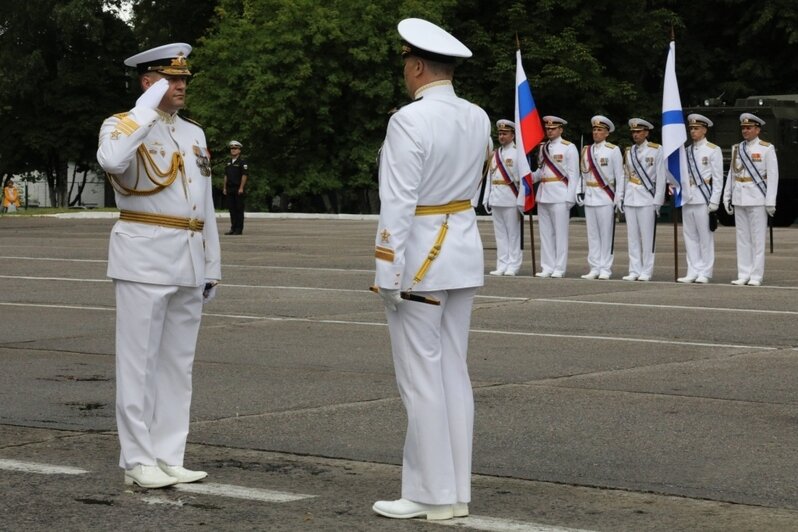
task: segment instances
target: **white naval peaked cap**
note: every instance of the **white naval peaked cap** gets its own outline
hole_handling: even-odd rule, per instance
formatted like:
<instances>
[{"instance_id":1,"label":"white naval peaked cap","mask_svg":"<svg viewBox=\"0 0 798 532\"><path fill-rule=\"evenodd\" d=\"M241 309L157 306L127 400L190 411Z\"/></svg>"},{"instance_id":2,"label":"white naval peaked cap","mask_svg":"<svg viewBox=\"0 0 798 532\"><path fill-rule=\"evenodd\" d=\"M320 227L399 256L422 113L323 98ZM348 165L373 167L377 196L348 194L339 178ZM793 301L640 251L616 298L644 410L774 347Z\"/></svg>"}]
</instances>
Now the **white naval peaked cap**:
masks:
<instances>
[{"instance_id":1,"label":"white naval peaked cap","mask_svg":"<svg viewBox=\"0 0 798 532\"><path fill-rule=\"evenodd\" d=\"M759 127L765 125L765 121L753 114L749 113L742 113L740 116L740 120L741 126L746 125L751 125Z\"/></svg>"},{"instance_id":2,"label":"white naval peaked cap","mask_svg":"<svg viewBox=\"0 0 798 532\"><path fill-rule=\"evenodd\" d=\"M629 127L631 131L653 130L654 128L653 124L643 119L639 118L633 118L628 121Z\"/></svg>"},{"instance_id":3,"label":"white naval peaked cap","mask_svg":"<svg viewBox=\"0 0 798 532\"><path fill-rule=\"evenodd\" d=\"M514 132L516 127L515 123L509 120L505 119L499 119L496 123L497 130L511 130Z\"/></svg>"},{"instance_id":4,"label":"white naval peaked cap","mask_svg":"<svg viewBox=\"0 0 798 532\"><path fill-rule=\"evenodd\" d=\"M191 75L186 59L192 50L191 45L184 43L172 43L153 48L139 53L125 59L124 64L131 67L136 67L139 74L152 71L170 75Z\"/></svg>"},{"instance_id":5,"label":"white naval peaked cap","mask_svg":"<svg viewBox=\"0 0 798 532\"><path fill-rule=\"evenodd\" d=\"M559 127L567 125L567 121L559 117L551 115L547 115L542 118L543 123L544 127Z\"/></svg>"},{"instance_id":6,"label":"white naval peaked cap","mask_svg":"<svg viewBox=\"0 0 798 532\"><path fill-rule=\"evenodd\" d=\"M231 140L228 145L228 147L232 148L233 147L242 148L242 144L239 141L235 140Z\"/></svg>"},{"instance_id":7,"label":"white naval peaked cap","mask_svg":"<svg viewBox=\"0 0 798 532\"><path fill-rule=\"evenodd\" d=\"M688 115L687 120L689 126L696 125L704 126L708 128L714 125L712 121L708 118L703 115L694 113Z\"/></svg>"},{"instance_id":8,"label":"white naval peaked cap","mask_svg":"<svg viewBox=\"0 0 798 532\"><path fill-rule=\"evenodd\" d=\"M453 62L458 58L470 58L473 54L465 45L449 33L435 24L419 18L408 18L399 22L398 31L404 42L402 56L412 55L440 62Z\"/></svg>"},{"instance_id":9,"label":"white naval peaked cap","mask_svg":"<svg viewBox=\"0 0 798 532\"><path fill-rule=\"evenodd\" d=\"M612 121L608 118L602 115L595 115L591 120L591 125L594 127L603 127L607 129L611 133L615 131L615 127Z\"/></svg>"}]
</instances>

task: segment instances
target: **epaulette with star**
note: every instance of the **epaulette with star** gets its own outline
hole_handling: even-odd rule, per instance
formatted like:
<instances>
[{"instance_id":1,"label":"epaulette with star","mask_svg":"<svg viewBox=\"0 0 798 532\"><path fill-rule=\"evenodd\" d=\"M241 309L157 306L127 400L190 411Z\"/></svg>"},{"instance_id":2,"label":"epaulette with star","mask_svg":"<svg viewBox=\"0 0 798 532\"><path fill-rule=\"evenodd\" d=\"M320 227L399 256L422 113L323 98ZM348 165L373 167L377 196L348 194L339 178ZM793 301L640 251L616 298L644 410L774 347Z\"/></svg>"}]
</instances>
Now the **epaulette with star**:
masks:
<instances>
[{"instance_id":1,"label":"epaulette with star","mask_svg":"<svg viewBox=\"0 0 798 532\"><path fill-rule=\"evenodd\" d=\"M605 144L608 148L613 149L619 147L609 142L605 142Z\"/></svg>"},{"instance_id":2,"label":"epaulette with star","mask_svg":"<svg viewBox=\"0 0 798 532\"><path fill-rule=\"evenodd\" d=\"M653 142L648 142L648 147L655 148L655 149L661 147L661 145Z\"/></svg>"},{"instance_id":3,"label":"epaulette with star","mask_svg":"<svg viewBox=\"0 0 798 532\"><path fill-rule=\"evenodd\" d=\"M764 141L760 140L760 145L767 147L771 146L771 143Z\"/></svg>"}]
</instances>

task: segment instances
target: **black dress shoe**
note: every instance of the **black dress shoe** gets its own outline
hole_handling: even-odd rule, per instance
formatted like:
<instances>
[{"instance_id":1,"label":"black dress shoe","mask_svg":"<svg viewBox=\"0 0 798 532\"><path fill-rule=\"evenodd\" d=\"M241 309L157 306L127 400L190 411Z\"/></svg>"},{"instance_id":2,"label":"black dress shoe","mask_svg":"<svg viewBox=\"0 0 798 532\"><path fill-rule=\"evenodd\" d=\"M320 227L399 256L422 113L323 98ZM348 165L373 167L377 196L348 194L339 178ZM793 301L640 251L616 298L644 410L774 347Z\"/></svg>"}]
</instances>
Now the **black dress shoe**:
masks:
<instances>
[{"instance_id":1,"label":"black dress shoe","mask_svg":"<svg viewBox=\"0 0 798 532\"><path fill-rule=\"evenodd\" d=\"M235 235L236 233L234 231L230 230L230 231L223 233L226 235Z\"/></svg>"}]
</instances>

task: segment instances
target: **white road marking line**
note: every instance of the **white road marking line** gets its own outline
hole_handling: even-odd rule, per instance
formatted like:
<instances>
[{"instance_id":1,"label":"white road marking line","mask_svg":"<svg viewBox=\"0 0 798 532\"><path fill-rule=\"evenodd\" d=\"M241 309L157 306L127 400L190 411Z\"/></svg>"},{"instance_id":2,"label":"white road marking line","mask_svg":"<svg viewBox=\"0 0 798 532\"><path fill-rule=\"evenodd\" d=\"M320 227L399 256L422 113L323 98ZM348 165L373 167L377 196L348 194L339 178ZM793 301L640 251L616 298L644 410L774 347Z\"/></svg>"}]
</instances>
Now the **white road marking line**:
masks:
<instances>
[{"instance_id":1,"label":"white road marking line","mask_svg":"<svg viewBox=\"0 0 798 532\"><path fill-rule=\"evenodd\" d=\"M0 469L10 471L15 471L29 473L52 475L58 474L69 475L77 475L89 473L89 471L73 467L52 465L32 462L28 462L6 459L0 459Z\"/></svg>"},{"instance_id":2,"label":"white road marking line","mask_svg":"<svg viewBox=\"0 0 798 532\"><path fill-rule=\"evenodd\" d=\"M276 491L256 488L251 488L233 485L208 483L191 483L187 484L176 484L173 488L183 491L196 494L211 495L275 503L283 503L317 497L312 495Z\"/></svg>"},{"instance_id":3,"label":"white road marking line","mask_svg":"<svg viewBox=\"0 0 798 532\"><path fill-rule=\"evenodd\" d=\"M681 341L639 338L610 336L562 334L476 329L471 329L470 333L481 334L491 334L511 336L553 338L584 340L597 340L615 342L645 343L663 345L676 345L692 347L727 348L751 350L777 350L788 346L767 346ZM352 326L372 326L387 327L387 323L303 318L260 316L231 314L211 313L203 312L203 316L230 319L237 319L257 321L288 322L296 322ZM0 306L62 309L75 310L84 310L115 311L114 307L104 307L82 306L0 302Z\"/></svg>"},{"instance_id":4,"label":"white road marking line","mask_svg":"<svg viewBox=\"0 0 798 532\"><path fill-rule=\"evenodd\" d=\"M630 307L638 307L662 309L694 310L699 311L711 311L742 312L764 314L798 315L798 311L784 311L776 310L735 308L705 307L678 305L668 305L637 303L609 302L581 300L565 299L536 298L529 300L534 302L563 303L589 305L621 306Z\"/></svg>"},{"instance_id":5,"label":"white road marking line","mask_svg":"<svg viewBox=\"0 0 798 532\"><path fill-rule=\"evenodd\" d=\"M536 523L482 516L472 515L466 518L456 518L451 520L439 521L427 521L427 523L438 524L445 526L452 526L494 532L592 532L584 529L580 529L566 528Z\"/></svg>"}]
</instances>

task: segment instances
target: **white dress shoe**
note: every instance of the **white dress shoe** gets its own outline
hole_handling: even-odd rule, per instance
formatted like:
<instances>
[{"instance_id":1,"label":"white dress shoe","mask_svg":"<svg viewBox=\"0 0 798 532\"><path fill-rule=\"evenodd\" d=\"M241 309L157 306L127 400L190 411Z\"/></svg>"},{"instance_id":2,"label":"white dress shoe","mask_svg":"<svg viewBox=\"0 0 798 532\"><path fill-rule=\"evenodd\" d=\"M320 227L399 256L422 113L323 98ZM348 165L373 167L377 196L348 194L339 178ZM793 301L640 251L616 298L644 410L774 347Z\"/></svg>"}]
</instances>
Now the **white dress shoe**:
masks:
<instances>
[{"instance_id":1,"label":"white dress shoe","mask_svg":"<svg viewBox=\"0 0 798 532\"><path fill-rule=\"evenodd\" d=\"M609 273L602 273L598 275L598 279L601 280L609 280L611 276Z\"/></svg>"},{"instance_id":2,"label":"white dress shoe","mask_svg":"<svg viewBox=\"0 0 798 532\"><path fill-rule=\"evenodd\" d=\"M744 285L748 283L748 279L742 278L741 278L731 281L731 284L735 285L740 286Z\"/></svg>"},{"instance_id":3,"label":"white dress shoe","mask_svg":"<svg viewBox=\"0 0 798 532\"><path fill-rule=\"evenodd\" d=\"M624 277L623 275L622 280L627 281L636 281L638 278L638 276L634 274L630 274L625 276Z\"/></svg>"},{"instance_id":4,"label":"white dress shoe","mask_svg":"<svg viewBox=\"0 0 798 532\"><path fill-rule=\"evenodd\" d=\"M558 272L556 271L551 274L552 279L553 278L563 278L564 276L564 272Z\"/></svg>"},{"instance_id":5,"label":"white dress shoe","mask_svg":"<svg viewBox=\"0 0 798 532\"><path fill-rule=\"evenodd\" d=\"M124 480L125 485L130 485L135 484L144 488L160 488L170 486L179 482L178 479L166 473L158 466L142 465L139 464L130 469L125 471Z\"/></svg>"},{"instance_id":6,"label":"white dress shoe","mask_svg":"<svg viewBox=\"0 0 798 532\"><path fill-rule=\"evenodd\" d=\"M488 274L495 276L500 276L504 275L505 271L503 270L496 270L492 271Z\"/></svg>"},{"instance_id":7,"label":"white dress shoe","mask_svg":"<svg viewBox=\"0 0 798 532\"><path fill-rule=\"evenodd\" d=\"M749 286L761 286L761 281L752 279L747 282L748 287Z\"/></svg>"},{"instance_id":8,"label":"white dress shoe","mask_svg":"<svg viewBox=\"0 0 798 532\"><path fill-rule=\"evenodd\" d=\"M203 471L195 471L187 469L181 466L170 466L159 460L158 463L159 468L166 474L175 478L177 483L189 483L198 481L207 477L207 472Z\"/></svg>"},{"instance_id":9,"label":"white dress shoe","mask_svg":"<svg viewBox=\"0 0 798 532\"><path fill-rule=\"evenodd\" d=\"M535 277L543 278L547 278L552 277L553 274L550 272L542 271L535 274Z\"/></svg>"},{"instance_id":10,"label":"white dress shoe","mask_svg":"<svg viewBox=\"0 0 798 532\"><path fill-rule=\"evenodd\" d=\"M373 511L386 517L400 519L406 519L418 517L424 517L428 520L442 520L454 518L454 505L434 505L414 502L406 499L400 499L395 501L377 501L373 506Z\"/></svg>"},{"instance_id":11,"label":"white dress shoe","mask_svg":"<svg viewBox=\"0 0 798 532\"><path fill-rule=\"evenodd\" d=\"M590 271L590 272L581 276L582 279L586 279L591 280L595 279L599 276L598 272L592 271Z\"/></svg>"},{"instance_id":12,"label":"white dress shoe","mask_svg":"<svg viewBox=\"0 0 798 532\"><path fill-rule=\"evenodd\" d=\"M651 277L647 275L640 275L637 279L637 281L640 281L645 282L650 281Z\"/></svg>"},{"instance_id":13,"label":"white dress shoe","mask_svg":"<svg viewBox=\"0 0 798 532\"><path fill-rule=\"evenodd\" d=\"M691 283L696 282L697 278L698 277L688 276L684 276L686 277L681 277L677 279L677 282L682 283Z\"/></svg>"},{"instance_id":14,"label":"white dress shoe","mask_svg":"<svg viewBox=\"0 0 798 532\"><path fill-rule=\"evenodd\" d=\"M468 503L456 503L453 507L453 517L457 518L458 517L469 517L469 510Z\"/></svg>"},{"instance_id":15,"label":"white dress shoe","mask_svg":"<svg viewBox=\"0 0 798 532\"><path fill-rule=\"evenodd\" d=\"M509 270L504 273L505 276L516 276L517 274L517 272L515 271Z\"/></svg>"},{"instance_id":16,"label":"white dress shoe","mask_svg":"<svg viewBox=\"0 0 798 532\"><path fill-rule=\"evenodd\" d=\"M708 283L709 282L709 278L705 276L699 276L695 279L695 283L704 284Z\"/></svg>"}]
</instances>

